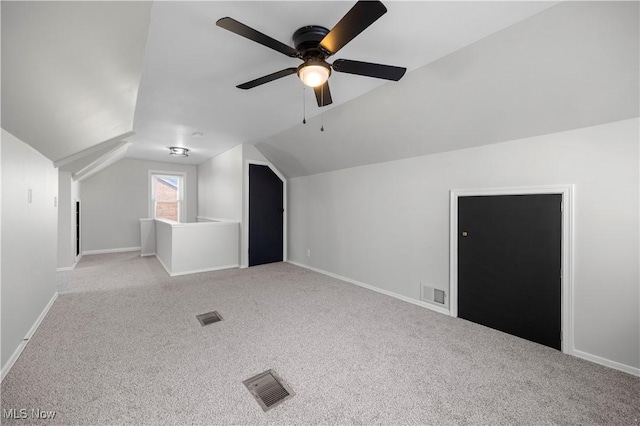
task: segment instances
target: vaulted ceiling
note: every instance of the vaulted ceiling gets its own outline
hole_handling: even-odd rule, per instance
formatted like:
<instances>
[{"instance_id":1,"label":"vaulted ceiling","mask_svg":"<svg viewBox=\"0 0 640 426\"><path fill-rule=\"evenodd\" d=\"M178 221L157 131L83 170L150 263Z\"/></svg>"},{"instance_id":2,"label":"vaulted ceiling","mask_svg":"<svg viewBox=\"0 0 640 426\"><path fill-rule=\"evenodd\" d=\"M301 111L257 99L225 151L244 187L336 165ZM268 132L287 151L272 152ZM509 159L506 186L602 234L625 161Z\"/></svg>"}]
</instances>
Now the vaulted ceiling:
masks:
<instances>
[{"instance_id":1,"label":"vaulted ceiling","mask_svg":"<svg viewBox=\"0 0 640 426\"><path fill-rule=\"evenodd\" d=\"M395 82L335 72L329 80L334 104L319 109L312 94L294 75L248 90L236 89L236 85L300 63L298 59L288 57L216 26L215 21L228 15L290 46L295 29L312 24L332 28L355 2L298 1L126 2L2 2L2 127L44 154L62 169L87 176L93 167L104 167L123 157L197 164L240 143L251 143L290 177L560 131L638 115L638 2L531 2L385 1L388 12L337 53L331 60L343 58L402 66L409 70L402 80ZM188 158L169 157L169 146L182 146L192 149ZM300 124L305 113L309 124ZM324 120L326 131L318 131Z\"/></svg>"},{"instance_id":2,"label":"vaulted ceiling","mask_svg":"<svg viewBox=\"0 0 640 426\"><path fill-rule=\"evenodd\" d=\"M216 20L228 15L291 46L291 34L302 25L316 24L330 28L351 8L353 2L129 2L2 2L2 128L28 143L62 167L81 169L101 154L109 155L122 141L131 142L126 157L196 164L237 144L261 141L299 125L303 114L303 89L297 77L291 76L248 91L235 88L237 84L300 63L294 60L215 26ZM409 69L406 78L425 65L553 6L556 2L387 2L388 12L339 52L336 57L405 66ZM306 114L310 119L323 111L333 110L381 86L399 84L336 72L330 79L334 104L319 110L310 90L306 91ZM177 160L168 157L168 146L181 145L192 149L190 158ZM190 137L195 132L203 133L201 138Z\"/></svg>"},{"instance_id":3,"label":"vaulted ceiling","mask_svg":"<svg viewBox=\"0 0 640 426\"><path fill-rule=\"evenodd\" d=\"M325 131L319 131L322 121L317 118L305 125L299 124L254 144L287 177L303 176L351 167L496 143L602 124L640 116L640 2L570 2L560 4L414 71L396 84L388 84L327 112L323 118Z\"/></svg>"},{"instance_id":4,"label":"vaulted ceiling","mask_svg":"<svg viewBox=\"0 0 640 426\"><path fill-rule=\"evenodd\" d=\"M151 23L135 120L130 156L167 161L167 147L177 145L192 148L191 157L183 160L196 164L239 143L253 143L300 124L303 117L303 86L295 74L249 90L239 90L235 85L302 63L297 59L288 57L216 26L216 20L228 16L293 47L292 36L295 30L306 25L320 25L331 29L353 5L354 1L329 2L325 1L253 2L155 2L151 12ZM555 4L542 2L407 2L385 1L388 12L337 53L331 60L344 58L408 67L408 74L433 61L526 18ZM388 81L334 72L330 79L333 105L318 109L312 90L306 90L306 113L309 118L344 104L385 84L394 85ZM202 138L191 138L194 132L203 133Z\"/></svg>"},{"instance_id":5,"label":"vaulted ceiling","mask_svg":"<svg viewBox=\"0 0 640 426\"><path fill-rule=\"evenodd\" d=\"M1 5L2 105L2 128L29 144L54 162L75 160L78 154L102 144L106 147L131 133L149 25L151 2L12 2L2 1Z\"/></svg>"}]
</instances>

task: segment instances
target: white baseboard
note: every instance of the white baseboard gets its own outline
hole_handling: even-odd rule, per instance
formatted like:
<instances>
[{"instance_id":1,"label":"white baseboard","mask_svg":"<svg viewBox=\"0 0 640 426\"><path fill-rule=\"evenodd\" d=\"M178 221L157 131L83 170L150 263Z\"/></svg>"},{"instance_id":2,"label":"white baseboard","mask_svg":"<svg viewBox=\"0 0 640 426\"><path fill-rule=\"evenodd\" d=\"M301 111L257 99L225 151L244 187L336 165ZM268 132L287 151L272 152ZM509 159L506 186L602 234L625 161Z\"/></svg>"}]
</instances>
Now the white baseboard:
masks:
<instances>
[{"instance_id":1,"label":"white baseboard","mask_svg":"<svg viewBox=\"0 0 640 426\"><path fill-rule=\"evenodd\" d=\"M140 251L142 247L129 247L125 248L104 249L98 250L86 250L82 252L82 255L106 254L113 253L131 252L136 251Z\"/></svg>"},{"instance_id":2,"label":"white baseboard","mask_svg":"<svg viewBox=\"0 0 640 426\"><path fill-rule=\"evenodd\" d=\"M326 271L296 262L292 261L288 261L288 263L307 269L338 279L384 294L413 304L430 309L443 314L451 315L448 309L435 306L416 300L363 283ZM640 369L581 351L574 349L570 355L611 368L628 373L635 376L640 376Z\"/></svg>"},{"instance_id":3,"label":"white baseboard","mask_svg":"<svg viewBox=\"0 0 640 426\"><path fill-rule=\"evenodd\" d=\"M58 296L58 292L55 292L54 294L26 335L22 342L21 342L3 368L2 366L0 382L3 381L6 376L21 354L24 349L39 326L46 316Z\"/></svg>"},{"instance_id":4,"label":"white baseboard","mask_svg":"<svg viewBox=\"0 0 640 426\"><path fill-rule=\"evenodd\" d=\"M227 265L209 268L185 271L173 273L169 273L172 277L197 273L209 272L214 271L228 269L236 268L240 265L236 264L232 264L234 265Z\"/></svg>"},{"instance_id":5,"label":"white baseboard","mask_svg":"<svg viewBox=\"0 0 640 426\"><path fill-rule=\"evenodd\" d=\"M220 222L221 220L217 218L208 217L204 216L197 216L196 219L197 222Z\"/></svg>"},{"instance_id":6,"label":"white baseboard","mask_svg":"<svg viewBox=\"0 0 640 426\"><path fill-rule=\"evenodd\" d=\"M446 315L450 315L449 309L437 306L434 306L428 303L414 299L386 290L361 282L336 274L330 272L293 261L288 260L287 263L317 272L349 283L354 284L385 295L434 311Z\"/></svg>"},{"instance_id":7,"label":"white baseboard","mask_svg":"<svg viewBox=\"0 0 640 426\"><path fill-rule=\"evenodd\" d=\"M74 262L71 266L67 267L61 267L56 269L56 272L61 272L74 270L81 259L83 255L82 252L81 254L77 256Z\"/></svg>"},{"instance_id":8,"label":"white baseboard","mask_svg":"<svg viewBox=\"0 0 640 426\"><path fill-rule=\"evenodd\" d=\"M169 276L172 276L171 270L167 266L160 257L156 254L155 256L157 260L158 260L161 265L165 270Z\"/></svg>"},{"instance_id":9,"label":"white baseboard","mask_svg":"<svg viewBox=\"0 0 640 426\"><path fill-rule=\"evenodd\" d=\"M640 377L640 368L630 366L614 361L594 355L575 349L572 351L572 355L585 360L611 368L628 373L632 375Z\"/></svg>"},{"instance_id":10,"label":"white baseboard","mask_svg":"<svg viewBox=\"0 0 640 426\"><path fill-rule=\"evenodd\" d=\"M156 258L163 267L168 274L168 275L172 277L198 273L208 272L226 269L236 268L240 265L237 264L227 265L201 269L185 271L177 272L172 272L162 260L156 254Z\"/></svg>"},{"instance_id":11,"label":"white baseboard","mask_svg":"<svg viewBox=\"0 0 640 426\"><path fill-rule=\"evenodd\" d=\"M70 271L75 269L76 264L74 263L72 266L56 268L56 272L61 272Z\"/></svg>"},{"instance_id":12,"label":"white baseboard","mask_svg":"<svg viewBox=\"0 0 640 426\"><path fill-rule=\"evenodd\" d=\"M140 256L143 257L156 256L156 255L155 251L154 253L141 253Z\"/></svg>"},{"instance_id":13,"label":"white baseboard","mask_svg":"<svg viewBox=\"0 0 640 426\"><path fill-rule=\"evenodd\" d=\"M196 219L197 222L212 222L233 223L239 223L240 221L241 220L224 219L220 218L216 218L204 216L197 216Z\"/></svg>"}]
</instances>

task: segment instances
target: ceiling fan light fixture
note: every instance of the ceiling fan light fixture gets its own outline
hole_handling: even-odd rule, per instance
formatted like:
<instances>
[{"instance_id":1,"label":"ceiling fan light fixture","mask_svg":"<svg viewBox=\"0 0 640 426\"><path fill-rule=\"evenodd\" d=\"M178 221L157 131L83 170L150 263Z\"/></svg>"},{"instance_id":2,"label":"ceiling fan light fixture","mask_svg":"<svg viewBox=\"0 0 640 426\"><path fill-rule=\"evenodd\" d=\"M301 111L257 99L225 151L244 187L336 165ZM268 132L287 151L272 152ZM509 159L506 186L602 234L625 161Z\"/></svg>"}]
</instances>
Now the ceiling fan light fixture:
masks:
<instances>
[{"instance_id":1,"label":"ceiling fan light fixture","mask_svg":"<svg viewBox=\"0 0 640 426\"><path fill-rule=\"evenodd\" d=\"M297 73L300 79L306 86L314 88L323 85L328 79L331 73L329 65L324 62L318 61L308 61L301 65L298 69Z\"/></svg>"},{"instance_id":2,"label":"ceiling fan light fixture","mask_svg":"<svg viewBox=\"0 0 640 426\"><path fill-rule=\"evenodd\" d=\"M181 147L171 147L169 148L170 152L170 155L174 156L183 157L188 157L188 155L189 149Z\"/></svg>"}]
</instances>

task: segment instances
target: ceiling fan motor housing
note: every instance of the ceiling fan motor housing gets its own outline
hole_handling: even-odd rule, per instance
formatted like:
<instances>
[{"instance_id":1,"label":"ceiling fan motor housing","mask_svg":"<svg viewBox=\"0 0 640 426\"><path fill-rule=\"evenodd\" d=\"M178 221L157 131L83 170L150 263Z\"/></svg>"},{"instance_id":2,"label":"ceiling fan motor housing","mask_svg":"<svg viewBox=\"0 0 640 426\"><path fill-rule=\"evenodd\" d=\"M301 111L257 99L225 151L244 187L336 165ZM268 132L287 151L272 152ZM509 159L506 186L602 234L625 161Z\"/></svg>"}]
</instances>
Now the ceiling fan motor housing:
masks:
<instances>
[{"instance_id":1,"label":"ceiling fan motor housing","mask_svg":"<svg viewBox=\"0 0 640 426\"><path fill-rule=\"evenodd\" d=\"M300 58L306 61L307 59L314 58L320 60L324 60L326 56L329 56L327 52L322 51L319 47L320 43L329 32L329 30L321 26L313 25L309 25L298 29L293 35L293 42Z\"/></svg>"}]
</instances>

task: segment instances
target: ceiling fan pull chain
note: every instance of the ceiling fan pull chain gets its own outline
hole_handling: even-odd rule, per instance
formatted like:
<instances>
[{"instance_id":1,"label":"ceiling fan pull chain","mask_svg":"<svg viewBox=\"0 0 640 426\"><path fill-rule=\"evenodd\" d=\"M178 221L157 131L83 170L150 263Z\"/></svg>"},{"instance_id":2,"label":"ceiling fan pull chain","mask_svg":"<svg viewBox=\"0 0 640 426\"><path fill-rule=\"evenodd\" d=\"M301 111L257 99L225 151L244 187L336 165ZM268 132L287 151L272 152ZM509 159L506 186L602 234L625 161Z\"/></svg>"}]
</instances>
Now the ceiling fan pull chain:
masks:
<instances>
[{"instance_id":1,"label":"ceiling fan pull chain","mask_svg":"<svg viewBox=\"0 0 640 426\"><path fill-rule=\"evenodd\" d=\"M305 94L305 87L303 84L303 119L302 123L305 124L306 124L306 111Z\"/></svg>"},{"instance_id":2,"label":"ceiling fan pull chain","mask_svg":"<svg viewBox=\"0 0 640 426\"><path fill-rule=\"evenodd\" d=\"M324 111L322 111L321 114L321 132L325 131L324 130ZM322 87L321 94L321 103L324 107L324 87Z\"/></svg>"}]
</instances>

